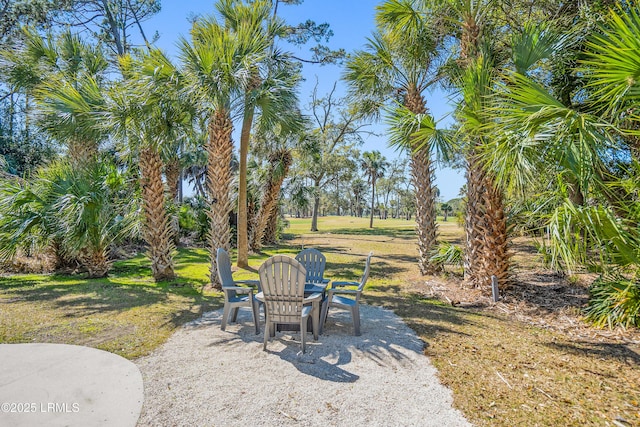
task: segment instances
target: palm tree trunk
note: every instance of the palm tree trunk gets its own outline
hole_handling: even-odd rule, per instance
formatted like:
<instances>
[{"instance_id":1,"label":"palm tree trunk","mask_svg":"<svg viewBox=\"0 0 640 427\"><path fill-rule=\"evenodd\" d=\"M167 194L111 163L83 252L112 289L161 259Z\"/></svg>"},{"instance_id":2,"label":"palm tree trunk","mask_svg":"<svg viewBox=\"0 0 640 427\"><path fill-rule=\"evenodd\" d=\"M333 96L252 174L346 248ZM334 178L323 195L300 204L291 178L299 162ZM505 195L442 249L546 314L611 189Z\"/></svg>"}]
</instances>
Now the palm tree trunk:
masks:
<instances>
[{"instance_id":1,"label":"palm tree trunk","mask_svg":"<svg viewBox=\"0 0 640 427\"><path fill-rule=\"evenodd\" d=\"M178 158L173 158L166 163L165 169L165 173L170 200L173 202L178 202L178 192L180 176L180 163Z\"/></svg>"},{"instance_id":2,"label":"palm tree trunk","mask_svg":"<svg viewBox=\"0 0 640 427\"><path fill-rule=\"evenodd\" d=\"M375 205L375 175L372 175L372 180L371 178L372 184L372 193L371 204L370 221L369 228L373 228L374 209Z\"/></svg>"},{"instance_id":3,"label":"palm tree trunk","mask_svg":"<svg viewBox=\"0 0 640 427\"><path fill-rule=\"evenodd\" d=\"M241 130L240 143L239 174L238 205L237 242L237 266L243 268L248 267L248 225L247 202L247 161L250 133L254 112L253 106L245 104L245 112Z\"/></svg>"},{"instance_id":4,"label":"palm tree trunk","mask_svg":"<svg viewBox=\"0 0 640 427\"><path fill-rule=\"evenodd\" d=\"M270 168L268 172L268 181L264 188L259 210L256 216L256 221L252 229L252 233L250 237L250 247L252 251L260 251L265 231L272 216L274 210L276 210L282 184L286 176L292 161L291 153L287 150L283 150L273 154L270 158ZM276 169L281 169L277 173Z\"/></svg>"},{"instance_id":5,"label":"palm tree trunk","mask_svg":"<svg viewBox=\"0 0 640 427\"><path fill-rule=\"evenodd\" d=\"M179 205L179 190L181 171L179 158L174 157L166 163L165 172L170 201L175 205ZM178 214L177 209L171 217L171 224L174 244L179 244L179 235L180 235Z\"/></svg>"},{"instance_id":6,"label":"palm tree trunk","mask_svg":"<svg viewBox=\"0 0 640 427\"><path fill-rule=\"evenodd\" d=\"M418 262L420 270L423 275L436 273L440 267L429 260L437 244L437 232L436 197L434 185L434 171L429 152L424 149L416 151L412 149L410 166L412 183L414 187L416 200L416 226L418 238L419 257ZM410 88L405 99L405 105L413 114L425 114L427 110L424 99L416 88Z\"/></svg>"},{"instance_id":7,"label":"palm tree trunk","mask_svg":"<svg viewBox=\"0 0 640 427\"><path fill-rule=\"evenodd\" d=\"M238 205L237 244L238 253L237 256L237 266L243 268L248 267L248 234L247 195L247 164L248 150L250 139L250 134L254 116L255 108L252 99L253 93L261 84L261 79L257 69L254 68L251 73L251 81L245 93L244 114L240 138L240 151Z\"/></svg>"},{"instance_id":8,"label":"palm tree trunk","mask_svg":"<svg viewBox=\"0 0 640 427\"><path fill-rule=\"evenodd\" d=\"M79 259L81 263L88 271L89 278L98 278L105 277L110 269L111 263L108 257L106 248L102 248L101 250L92 250L79 256Z\"/></svg>"},{"instance_id":9,"label":"palm tree trunk","mask_svg":"<svg viewBox=\"0 0 640 427\"><path fill-rule=\"evenodd\" d=\"M278 202L276 204L269 215L269 217L262 241L263 244L268 245L273 245L277 244L278 218L280 214Z\"/></svg>"},{"instance_id":10,"label":"palm tree trunk","mask_svg":"<svg viewBox=\"0 0 640 427\"><path fill-rule=\"evenodd\" d=\"M485 212L487 227L485 235L485 249L486 253L484 254L483 277L489 277L489 281L482 283L483 289L486 289L486 293L491 292L491 276L496 275L501 289L505 289L510 285L509 268L509 262L511 254L508 249L508 233L506 217L504 209L502 192L497 188L491 175L487 174L485 180L485 200L486 212Z\"/></svg>"},{"instance_id":11,"label":"palm tree trunk","mask_svg":"<svg viewBox=\"0 0 640 427\"><path fill-rule=\"evenodd\" d=\"M155 281L166 280L175 277L172 254L174 248L172 240L172 230L165 206L165 199L162 178L162 163L159 153L154 148L146 147L141 149L140 156L140 177L145 218L144 231L144 237L149 247L149 255L151 262L152 273Z\"/></svg>"},{"instance_id":12,"label":"palm tree trunk","mask_svg":"<svg viewBox=\"0 0 640 427\"><path fill-rule=\"evenodd\" d=\"M95 142L74 139L69 141L67 148L67 154L71 164L75 167L80 167L88 164L94 159L95 159L98 153L98 148Z\"/></svg>"},{"instance_id":13,"label":"palm tree trunk","mask_svg":"<svg viewBox=\"0 0 640 427\"><path fill-rule=\"evenodd\" d=\"M496 275L503 288L508 284L509 254L507 250L508 240L507 227L502 198L502 193L496 189L491 173L484 171L481 163L476 153L476 147L485 143L480 139L471 139L467 157L467 206L465 219L466 241L466 247L464 264L465 270L465 282L473 286L483 289L485 293L491 292L491 276ZM478 54L482 37L483 27L476 21L477 15L469 14L464 17L461 34L459 66L467 67Z\"/></svg>"},{"instance_id":14,"label":"palm tree trunk","mask_svg":"<svg viewBox=\"0 0 640 427\"><path fill-rule=\"evenodd\" d=\"M229 215L231 211L231 203L229 195L232 178L231 167L233 144L231 137L233 126L229 111L214 111L211 117L208 127L209 133L209 140L207 146L208 161L207 168L207 188L209 195L210 206L208 212L210 223L209 239L211 268L210 269L210 278L215 287L221 287L217 275L216 253L218 248L222 248L228 251L230 247L231 233L229 223Z\"/></svg>"},{"instance_id":15,"label":"palm tree trunk","mask_svg":"<svg viewBox=\"0 0 640 427\"><path fill-rule=\"evenodd\" d=\"M491 175L484 171L476 155L471 154L468 158L467 173L467 205L465 221L466 239L466 246L464 266L466 283L474 287L480 288L486 293L491 292L491 276L495 274L503 290L509 283L509 259L507 226L503 203L502 194L496 187Z\"/></svg>"},{"instance_id":16,"label":"palm tree trunk","mask_svg":"<svg viewBox=\"0 0 640 427\"><path fill-rule=\"evenodd\" d=\"M416 208L416 230L418 237L418 247L419 255L418 262L421 274L435 274L440 268L430 261L433 252L437 245L437 215L435 207L435 191L433 183L434 177L434 169L427 150L420 150L412 153L410 165L411 171L411 176L415 190Z\"/></svg>"},{"instance_id":17,"label":"palm tree trunk","mask_svg":"<svg viewBox=\"0 0 640 427\"><path fill-rule=\"evenodd\" d=\"M464 273L464 279L466 283L472 286L479 286L482 280L481 275L482 253L483 249L483 236L485 227L482 223L483 217L483 210L481 205L484 179L484 172L478 162L473 160L473 157L469 157L467 161L466 181L467 181L466 205L465 220L464 224L466 237L465 246Z\"/></svg>"},{"instance_id":18,"label":"palm tree trunk","mask_svg":"<svg viewBox=\"0 0 640 427\"><path fill-rule=\"evenodd\" d=\"M320 195L320 182L316 181L314 184L314 201L312 218L311 227L311 231L318 231L318 217L319 213Z\"/></svg>"}]
</instances>

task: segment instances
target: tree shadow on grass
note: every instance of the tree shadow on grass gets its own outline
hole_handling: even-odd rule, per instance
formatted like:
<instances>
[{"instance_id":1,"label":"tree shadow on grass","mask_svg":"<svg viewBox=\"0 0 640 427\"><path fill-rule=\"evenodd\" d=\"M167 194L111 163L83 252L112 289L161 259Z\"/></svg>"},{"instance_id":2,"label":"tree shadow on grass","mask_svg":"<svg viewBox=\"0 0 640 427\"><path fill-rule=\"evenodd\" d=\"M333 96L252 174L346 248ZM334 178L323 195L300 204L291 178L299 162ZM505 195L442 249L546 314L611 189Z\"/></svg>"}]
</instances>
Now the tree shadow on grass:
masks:
<instances>
[{"instance_id":1,"label":"tree shadow on grass","mask_svg":"<svg viewBox=\"0 0 640 427\"><path fill-rule=\"evenodd\" d=\"M640 366L640 354L632 349L626 344L601 342L603 343L579 341L573 342L547 342L542 345L561 352L568 353L579 356L591 357L595 357L599 359L616 360L626 364Z\"/></svg>"},{"instance_id":2,"label":"tree shadow on grass","mask_svg":"<svg viewBox=\"0 0 640 427\"><path fill-rule=\"evenodd\" d=\"M434 299L430 299L418 294L407 294L402 291L399 286L374 286L371 293L364 292L363 299L366 304L379 305L392 310L399 316L403 318L406 324L420 336L427 340L438 336L452 334L472 337L462 329L472 327L482 327L483 323L473 320L478 316L489 317L499 319L496 315L451 306Z\"/></svg>"},{"instance_id":3,"label":"tree shadow on grass","mask_svg":"<svg viewBox=\"0 0 640 427\"><path fill-rule=\"evenodd\" d=\"M586 287L569 283L566 279L552 272L546 271L539 271L534 274L529 274L525 276L519 275L517 284L511 287L502 294L506 302L512 301L517 302L521 301L535 308L537 312L549 314L568 309L579 311L586 307L589 298L588 291Z\"/></svg>"},{"instance_id":4,"label":"tree shadow on grass","mask_svg":"<svg viewBox=\"0 0 640 427\"><path fill-rule=\"evenodd\" d=\"M332 235L370 235L383 236L397 238L415 239L415 225L412 225L408 228L398 228L376 227L374 224L374 228L365 228L361 229L353 228L344 228L332 229L325 231L321 230L317 233L329 233Z\"/></svg>"},{"instance_id":5,"label":"tree shadow on grass","mask_svg":"<svg viewBox=\"0 0 640 427\"><path fill-rule=\"evenodd\" d=\"M0 294L5 293L11 294L10 299L14 301L37 302L47 302L58 308L63 309L66 317L88 316L99 313L125 311L133 308L161 304L167 304L172 295L191 299L193 305L218 306L222 303L222 298L218 296L203 296L196 287L190 284L180 287L174 287L175 281L152 284L137 284L133 285L114 282L110 278L90 279L82 279L75 276L42 276L42 280L11 278L0 278Z\"/></svg>"}]
</instances>

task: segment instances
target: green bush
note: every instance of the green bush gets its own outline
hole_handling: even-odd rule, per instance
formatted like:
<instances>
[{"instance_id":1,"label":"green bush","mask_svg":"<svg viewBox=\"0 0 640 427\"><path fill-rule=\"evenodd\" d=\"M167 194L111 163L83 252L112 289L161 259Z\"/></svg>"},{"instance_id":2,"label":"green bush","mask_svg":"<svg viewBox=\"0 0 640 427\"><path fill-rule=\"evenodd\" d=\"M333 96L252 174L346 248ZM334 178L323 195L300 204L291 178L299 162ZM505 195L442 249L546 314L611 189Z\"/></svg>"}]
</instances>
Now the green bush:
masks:
<instances>
[{"instance_id":1,"label":"green bush","mask_svg":"<svg viewBox=\"0 0 640 427\"><path fill-rule=\"evenodd\" d=\"M439 244L437 251L430 259L430 261L436 264L441 265L451 265L461 267L463 266L463 259L464 251L462 247L447 242L443 242Z\"/></svg>"},{"instance_id":2,"label":"green bush","mask_svg":"<svg viewBox=\"0 0 640 427\"><path fill-rule=\"evenodd\" d=\"M181 235L190 237L197 241L204 242L206 238L209 227L209 220L207 214L207 205L205 200L201 197L187 198L184 203L180 207L178 212L180 231Z\"/></svg>"},{"instance_id":3,"label":"green bush","mask_svg":"<svg viewBox=\"0 0 640 427\"><path fill-rule=\"evenodd\" d=\"M589 302L585 312L587 319L596 326L612 328L618 326L625 327L640 327L640 285L637 281L628 279L621 276L613 276L611 277L601 277L594 282L589 289L590 295Z\"/></svg>"}]
</instances>

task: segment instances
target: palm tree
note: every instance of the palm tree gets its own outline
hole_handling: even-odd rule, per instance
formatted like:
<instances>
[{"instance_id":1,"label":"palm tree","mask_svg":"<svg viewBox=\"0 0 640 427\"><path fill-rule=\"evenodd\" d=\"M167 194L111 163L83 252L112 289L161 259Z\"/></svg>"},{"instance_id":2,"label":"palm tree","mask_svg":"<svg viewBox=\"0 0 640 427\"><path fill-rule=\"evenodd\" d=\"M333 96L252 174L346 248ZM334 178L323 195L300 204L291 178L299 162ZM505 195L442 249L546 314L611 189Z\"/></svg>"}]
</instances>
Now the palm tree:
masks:
<instances>
[{"instance_id":1,"label":"palm tree","mask_svg":"<svg viewBox=\"0 0 640 427\"><path fill-rule=\"evenodd\" d=\"M255 216L255 220L251 230L249 244L252 251L260 251L264 236L274 216L277 221L277 209L283 183L293 162L293 151L299 143L299 137L295 134L277 134L271 131L257 132L256 145L256 155L267 157L267 166L264 175L264 184L261 190L262 197L259 203L259 210Z\"/></svg>"},{"instance_id":2,"label":"palm tree","mask_svg":"<svg viewBox=\"0 0 640 427\"><path fill-rule=\"evenodd\" d=\"M364 208L363 207L364 195L366 191L366 184L361 178L357 178L351 182L351 193L353 198L351 203L352 205L352 213L354 216L361 217Z\"/></svg>"},{"instance_id":3,"label":"palm tree","mask_svg":"<svg viewBox=\"0 0 640 427\"><path fill-rule=\"evenodd\" d=\"M410 1L389 0L378 7L378 31L370 38L365 50L356 52L348 61L344 78L350 85L351 94L362 104L362 98L374 100L373 104L379 107L390 102L399 102L413 114L421 116L428 112L423 94L433 79L432 61L436 55L436 42L424 19L417 14L413 15L409 23L401 28L388 23L399 13L406 13L412 6ZM404 147L411 152L411 175L416 194L416 218L419 253L419 267L423 274L433 273L438 267L429 261L432 251L436 246L437 233L434 185L434 170L428 146L419 144L412 137L402 142ZM391 127L397 127L396 123L390 122Z\"/></svg>"},{"instance_id":4,"label":"palm tree","mask_svg":"<svg viewBox=\"0 0 640 427\"><path fill-rule=\"evenodd\" d=\"M40 108L38 117L39 125L53 138L66 146L68 156L73 164L85 164L97 155L99 145L105 136L99 124L96 113L104 109L104 97L105 77L108 63L101 49L83 42L78 35L74 35L67 31L62 33L54 40L53 36L43 37L33 30L25 29L23 46L14 52L7 52L11 66L12 82L34 96Z\"/></svg>"},{"instance_id":5,"label":"palm tree","mask_svg":"<svg viewBox=\"0 0 640 427\"><path fill-rule=\"evenodd\" d=\"M444 219L442 220L446 222L449 215L453 210L452 206L447 203L443 203L440 207L440 208L443 213Z\"/></svg>"},{"instance_id":6,"label":"palm tree","mask_svg":"<svg viewBox=\"0 0 640 427\"><path fill-rule=\"evenodd\" d=\"M209 117L207 150L207 188L210 205L209 213L210 223L209 247L211 264L210 277L212 283L218 285L216 259L217 247L229 250L230 240L229 216L231 209L230 191L232 178L231 163L233 150L232 133L233 126L232 115L235 110L243 105L244 94L252 81L251 71L257 62L263 61L271 40L253 31L231 31L211 16L195 21L191 33L191 43L183 38L180 42L180 55L191 92L196 98L202 111L207 111Z\"/></svg>"},{"instance_id":7,"label":"palm tree","mask_svg":"<svg viewBox=\"0 0 640 427\"><path fill-rule=\"evenodd\" d=\"M467 163L467 211L465 219L466 242L465 259L465 281L474 286L490 289L490 277L496 275L503 285L508 277L509 255L507 249L507 231L501 192L495 187L492 172L484 169L477 151L488 141L485 135L478 130L482 128L478 118L482 119L487 102L483 97L490 89L486 66L493 63L485 56L482 60L483 47L490 41L489 26L492 11L491 0L427 0L417 3L410 0L394 0L382 5L381 20L399 34L422 20L430 20L428 25L438 42L437 49L451 46L452 37L457 38L458 55L456 61L449 63L445 69L452 84L461 91L459 139L465 142L465 155Z\"/></svg>"},{"instance_id":8,"label":"palm tree","mask_svg":"<svg viewBox=\"0 0 640 427\"><path fill-rule=\"evenodd\" d=\"M262 83L260 72L261 63L256 60L248 71L249 77L248 83L244 89L243 117L240 136L238 200L237 244L238 248L237 265L243 268L248 266L248 250L249 246L247 204L247 160L251 130L255 112L257 93ZM245 5L242 1L228 0L221 0L216 5L217 9L225 19L225 23L232 31L255 32L255 37L273 41L276 29L270 25L271 6L269 2L258 1ZM264 49L270 49L273 44L264 44Z\"/></svg>"},{"instance_id":9,"label":"palm tree","mask_svg":"<svg viewBox=\"0 0 640 427\"><path fill-rule=\"evenodd\" d=\"M91 277L104 277L111 267L110 249L126 235L130 235L135 213L131 197L122 197L120 193L121 174L106 157L100 162L91 162L81 166L63 162L53 163L38 171L34 178L28 182L16 181L2 183L2 196L0 200L0 258L10 258L21 248L30 252L54 249L59 262L64 258L78 260Z\"/></svg>"},{"instance_id":10,"label":"palm tree","mask_svg":"<svg viewBox=\"0 0 640 427\"><path fill-rule=\"evenodd\" d=\"M164 54L157 50L152 50L137 61L128 56L120 58L121 68L126 79L121 85L114 86L111 92L107 126L111 129L112 133L126 143L126 148L138 154L137 159L139 163L144 217L144 229L143 236L149 247L149 254L153 276L156 281L166 280L175 277L173 258L173 231L166 208L166 200L162 177L163 163L161 153L163 149L174 145L173 141L180 138L182 129L188 124L191 118L190 112L177 96L180 86L180 78L174 66Z\"/></svg>"},{"instance_id":11,"label":"palm tree","mask_svg":"<svg viewBox=\"0 0 640 427\"><path fill-rule=\"evenodd\" d=\"M377 179L383 177L386 170L389 164L379 151L375 150L370 152L365 152L361 155L363 157L361 165L368 179L368 182L371 186L371 207L369 228L373 228L373 221L375 206L375 192Z\"/></svg>"}]
</instances>

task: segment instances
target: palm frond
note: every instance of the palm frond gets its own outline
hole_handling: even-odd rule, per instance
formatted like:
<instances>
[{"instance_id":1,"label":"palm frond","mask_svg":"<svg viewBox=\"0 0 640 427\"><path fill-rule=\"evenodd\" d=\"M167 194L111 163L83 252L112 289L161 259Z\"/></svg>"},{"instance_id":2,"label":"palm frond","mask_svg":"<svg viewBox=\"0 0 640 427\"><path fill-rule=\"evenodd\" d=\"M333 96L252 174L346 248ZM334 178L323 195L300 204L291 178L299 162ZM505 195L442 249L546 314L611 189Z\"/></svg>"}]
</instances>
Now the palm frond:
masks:
<instances>
[{"instance_id":1,"label":"palm frond","mask_svg":"<svg viewBox=\"0 0 640 427\"><path fill-rule=\"evenodd\" d=\"M449 161L453 152L459 148L454 139L454 135L451 131L444 129L438 129L437 124L433 117L428 113L422 114L414 114L410 110L403 106L396 106L396 108L387 110L386 121L390 131L389 136L389 146L412 151L426 150L431 153L435 153L437 160L445 162Z\"/></svg>"},{"instance_id":2,"label":"palm frond","mask_svg":"<svg viewBox=\"0 0 640 427\"><path fill-rule=\"evenodd\" d=\"M624 8L620 5L618 10L611 11L607 23L600 26L600 32L593 35L586 45L590 51L582 62L583 70L590 78L589 86L594 89L594 96L606 102L611 111L627 100L637 103L640 99L640 13L636 7Z\"/></svg>"}]
</instances>

